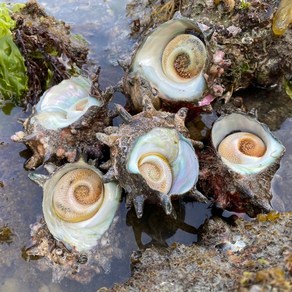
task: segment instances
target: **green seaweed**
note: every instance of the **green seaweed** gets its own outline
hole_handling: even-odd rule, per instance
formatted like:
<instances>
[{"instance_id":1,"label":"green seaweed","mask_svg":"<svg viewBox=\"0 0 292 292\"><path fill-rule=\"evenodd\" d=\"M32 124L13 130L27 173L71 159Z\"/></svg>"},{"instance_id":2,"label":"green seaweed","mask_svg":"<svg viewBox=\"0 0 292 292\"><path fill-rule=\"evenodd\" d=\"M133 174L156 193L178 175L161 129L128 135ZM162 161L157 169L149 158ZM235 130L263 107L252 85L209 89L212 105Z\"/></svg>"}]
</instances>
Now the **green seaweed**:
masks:
<instances>
[{"instance_id":1,"label":"green seaweed","mask_svg":"<svg viewBox=\"0 0 292 292\"><path fill-rule=\"evenodd\" d=\"M11 11L19 10L21 7L21 5L16 5L11 8L6 5L3 2L0 6L0 100L7 99L13 100L16 103L20 103L20 99L22 95L28 88L28 77L26 73L26 68L24 63L24 59L21 54L17 46L15 45L11 31L15 26L15 22L10 16Z\"/></svg>"},{"instance_id":2,"label":"green seaweed","mask_svg":"<svg viewBox=\"0 0 292 292\"><path fill-rule=\"evenodd\" d=\"M240 0L240 2L239 9L243 9L241 10L248 9L250 6L250 2L249 2L245 0Z\"/></svg>"}]
</instances>

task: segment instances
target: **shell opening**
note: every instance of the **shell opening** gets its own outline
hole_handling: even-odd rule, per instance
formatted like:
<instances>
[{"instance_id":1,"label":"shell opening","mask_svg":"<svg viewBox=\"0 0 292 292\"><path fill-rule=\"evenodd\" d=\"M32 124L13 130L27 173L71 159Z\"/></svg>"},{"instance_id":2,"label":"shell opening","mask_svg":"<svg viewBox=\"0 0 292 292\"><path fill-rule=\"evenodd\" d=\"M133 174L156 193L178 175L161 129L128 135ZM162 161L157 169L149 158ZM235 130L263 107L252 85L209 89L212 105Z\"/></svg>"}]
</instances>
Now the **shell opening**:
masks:
<instances>
[{"instance_id":1,"label":"shell opening","mask_svg":"<svg viewBox=\"0 0 292 292\"><path fill-rule=\"evenodd\" d=\"M176 82L186 82L195 77L199 75L203 69L205 65L207 55L205 47L203 43L200 39L193 35L187 34L182 34L173 38L166 46L163 52L162 59L162 65L163 71L166 76L172 80Z\"/></svg>"},{"instance_id":2,"label":"shell opening","mask_svg":"<svg viewBox=\"0 0 292 292\"><path fill-rule=\"evenodd\" d=\"M172 171L168 161L164 156L158 153L147 153L147 155L141 156L138 162L138 168L140 173L146 181L149 187L153 189L162 193L166 194L170 191L172 184Z\"/></svg>"},{"instance_id":3,"label":"shell opening","mask_svg":"<svg viewBox=\"0 0 292 292\"><path fill-rule=\"evenodd\" d=\"M96 214L102 204L103 198L103 184L101 179L93 170L87 169L76 169L68 172L60 178L55 187L52 200L55 213L62 220L69 222L79 222L87 220Z\"/></svg>"},{"instance_id":4,"label":"shell opening","mask_svg":"<svg viewBox=\"0 0 292 292\"><path fill-rule=\"evenodd\" d=\"M250 159L254 159L261 158L265 154L266 150L266 146L262 139L255 135L251 133L245 132L234 133L229 135L222 140L218 148L218 152L220 155L222 157L233 163L242 164L251 163Z\"/></svg>"}]
</instances>

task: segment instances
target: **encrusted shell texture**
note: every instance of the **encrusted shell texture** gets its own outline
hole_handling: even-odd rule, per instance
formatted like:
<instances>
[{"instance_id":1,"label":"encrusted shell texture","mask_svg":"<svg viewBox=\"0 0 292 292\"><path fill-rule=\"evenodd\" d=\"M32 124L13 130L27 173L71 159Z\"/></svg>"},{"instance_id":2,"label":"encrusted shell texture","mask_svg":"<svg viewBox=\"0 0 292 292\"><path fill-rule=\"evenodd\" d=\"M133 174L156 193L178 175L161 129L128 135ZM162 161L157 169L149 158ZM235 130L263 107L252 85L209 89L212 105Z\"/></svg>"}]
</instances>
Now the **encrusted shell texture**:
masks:
<instances>
[{"instance_id":1,"label":"encrusted shell texture","mask_svg":"<svg viewBox=\"0 0 292 292\"><path fill-rule=\"evenodd\" d=\"M243 113L232 113L232 114L220 117L213 125L211 135L213 148L206 148L199 153L201 172L200 170L199 185L200 189L206 196L210 197L222 208L237 212L243 212L252 217L259 213L272 210L270 203L272 197L271 188L271 181L275 173L279 166L279 162L285 150L284 146L274 137L266 125L262 124L253 117ZM256 156L254 146L259 147L260 151L256 150Z\"/></svg>"},{"instance_id":2,"label":"encrusted shell texture","mask_svg":"<svg viewBox=\"0 0 292 292\"><path fill-rule=\"evenodd\" d=\"M184 108L175 114L168 113L155 110L150 103L146 102L145 109L142 113L132 116L125 111L122 107L118 107L119 112L126 123L117 128L112 128L105 129L106 135L101 133L97 133L97 138L110 147L111 153L110 169L104 178L109 180L116 179L119 183L127 192L127 203L130 207L133 203L139 219L143 213L143 205L145 200L161 204L167 214L172 213L171 197L183 194L195 188L198 176L199 167L197 157L191 141L188 138L188 131L183 123L186 116L187 110Z\"/></svg>"},{"instance_id":3,"label":"encrusted shell texture","mask_svg":"<svg viewBox=\"0 0 292 292\"><path fill-rule=\"evenodd\" d=\"M53 159L60 160L65 159L70 162L75 161L78 149L91 154L97 159L102 158L102 151L100 143L95 138L95 132L101 131L112 122L105 100L112 96L112 91L102 92L98 92L98 98L90 96L91 82L86 78L80 76L70 78L51 88L43 95L32 114L24 123L25 132L19 141L23 142L33 151L33 156L26 162L25 167L28 169L33 169L45 162Z\"/></svg>"}]
</instances>

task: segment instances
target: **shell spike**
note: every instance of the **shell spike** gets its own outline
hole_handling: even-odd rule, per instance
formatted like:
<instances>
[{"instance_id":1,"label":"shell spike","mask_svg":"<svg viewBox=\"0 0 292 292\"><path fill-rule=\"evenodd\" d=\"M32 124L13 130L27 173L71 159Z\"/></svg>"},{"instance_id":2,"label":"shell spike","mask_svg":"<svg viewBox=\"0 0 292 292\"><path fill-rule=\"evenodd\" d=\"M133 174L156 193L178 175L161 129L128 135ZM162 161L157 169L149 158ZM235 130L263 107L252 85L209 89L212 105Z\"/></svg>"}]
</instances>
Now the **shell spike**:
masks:
<instances>
[{"instance_id":1,"label":"shell spike","mask_svg":"<svg viewBox=\"0 0 292 292\"><path fill-rule=\"evenodd\" d=\"M195 188L193 188L190 192L190 196L193 197L196 201L204 203L208 203L209 201L207 197L205 196L199 191Z\"/></svg>"},{"instance_id":2,"label":"shell spike","mask_svg":"<svg viewBox=\"0 0 292 292\"><path fill-rule=\"evenodd\" d=\"M175 122L177 122L184 125L186 117L187 117L188 109L189 108L184 107L180 109L179 109L177 113L175 115Z\"/></svg>"},{"instance_id":3,"label":"shell spike","mask_svg":"<svg viewBox=\"0 0 292 292\"><path fill-rule=\"evenodd\" d=\"M135 211L138 219L142 218L143 214L143 210L145 199L143 195L140 195L136 197L133 202L134 204Z\"/></svg>"},{"instance_id":4,"label":"shell spike","mask_svg":"<svg viewBox=\"0 0 292 292\"><path fill-rule=\"evenodd\" d=\"M110 160L107 161L99 165L99 168L103 170L109 170L112 166L112 161Z\"/></svg>"},{"instance_id":5,"label":"shell spike","mask_svg":"<svg viewBox=\"0 0 292 292\"><path fill-rule=\"evenodd\" d=\"M49 161L51 157L51 155L52 155L50 151L47 151L47 153L46 151L43 159L43 163L45 163Z\"/></svg>"},{"instance_id":6,"label":"shell spike","mask_svg":"<svg viewBox=\"0 0 292 292\"><path fill-rule=\"evenodd\" d=\"M37 154L35 154L27 160L24 165L24 167L26 170L30 170L34 169L38 166L43 163L43 158Z\"/></svg>"},{"instance_id":7,"label":"shell spike","mask_svg":"<svg viewBox=\"0 0 292 292\"><path fill-rule=\"evenodd\" d=\"M49 178L49 176L41 174L29 173L28 175L29 179L30 179L36 183L40 186L41 186L42 188L45 183Z\"/></svg>"},{"instance_id":8,"label":"shell spike","mask_svg":"<svg viewBox=\"0 0 292 292\"><path fill-rule=\"evenodd\" d=\"M215 29L213 28L211 28L205 31L204 32L203 34L206 41L210 41L215 31Z\"/></svg>"},{"instance_id":9,"label":"shell spike","mask_svg":"<svg viewBox=\"0 0 292 292\"><path fill-rule=\"evenodd\" d=\"M169 196L162 194L161 195L161 204L166 214L169 215L173 212L173 207Z\"/></svg>"},{"instance_id":10,"label":"shell spike","mask_svg":"<svg viewBox=\"0 0 292 292\"><path fill-rule=\"evenodd\" d=\"M87 154L84 150L83 148L79 148L78 146L77 151L77 155L75 155L79 158L76 160L84 162L88 160Z\"/></svg>"},{"instance_id":11,"label":"shell spike","mask_svg":"<svg viewBox=\"0 0 292 292\"><path fill-rule=\"evenodd\" d=\"M117 104L115 104L116 108L118 113L125 123L129 123L131 122L133 118L132 118L131 114L128 113L121 105Z\"/></svg>"},{"instance_id":12,"label":"shell spike","mask_svg":"<svg viewBox=\"0 0 292 292\"><path fill-rule=\"evenodd\" d=\"M146 95L145 95L142 97L143 111L150 112L156 111L152 103L150 98Z\"/></svg>"},{"instance_id":13,"label":"shell spike","mask_svg":"<svg viewBox=\"0 0 292 292\"><path fill-rule=\"evenodd\" d=\"M50 174L54 173L56 171L57 167L55 164L51 163L48 163L44 165L44 167L48 172Z\"/></svg>"},{"instance_id":14,"label":"shell spike","mask_svg":"<svg viewBox=\"0 0 292 292\"><path fill-rule=\"evenodd\" d=\"M108 103L112 100L114 92L114 88L111 86L109 86L109 88L108 86L102 94L102 96L104 103L104 104Z\"/></svg>"},{"instance_id":15,"label":"shell spike","mask_svg":"<svg viewBox=\"0 0 292 292\"><path fill-rule=\"evenodd\" d=\"M204 143L203 142L190 139L190 140L192 144L195 149L203 149L204 147Z\"/></svg>"},{"instance_id":16,"label":"shell spike","mask_svg":"<svg viewBox=\"0 0 292 292\"><path fill-rule=\"evenodd\" d=\"M21 141L23 142L36 141L37 139L37 134L34 133L34 134L27 135L23 137Z\"/></svg>"},{"instance_id":17,"label":"shell spike","mask_svg":"<svg viewBox=\"0 0 292 292\"><path fill-rule=\"evenodd\" d=\"M179 109L176 114L177 115L182 119L185 120L187 116L188 110L188 108L187 107L183 107Z\"/></svg>"},{"instance_id":18,"label":"shell spike","mask_svg":"<svg viewBox=\"0 0 292 292\"><path fill-rule=\"evenodd\" d=\"M118 133L119 128L115 126L108 126L108 127L104 129L104 132L108 135L114 134Z\"/></svg>"},{"instance_id":19,"label":"shell spike","mask_svg":"<svg viewBox=\"0 0 292 292\"><path fill-rule=\"evenodd\" d=\"M115 180L115 176L116 176L114 168L111 167L106 174L102 176L103 183L107 183Z\"/></svg>"},{"instance_id":20,"label":"shell spike","mask_svg":"<svg viewBox=\"0 0 292 292\"><path fill-rule=\"evenodd\" d=\"M107 135L103 133L96 133L96 138L103 143L110 147L111 146L112 146L118 137L114 135Z\"/></svg>"}]
</instances>

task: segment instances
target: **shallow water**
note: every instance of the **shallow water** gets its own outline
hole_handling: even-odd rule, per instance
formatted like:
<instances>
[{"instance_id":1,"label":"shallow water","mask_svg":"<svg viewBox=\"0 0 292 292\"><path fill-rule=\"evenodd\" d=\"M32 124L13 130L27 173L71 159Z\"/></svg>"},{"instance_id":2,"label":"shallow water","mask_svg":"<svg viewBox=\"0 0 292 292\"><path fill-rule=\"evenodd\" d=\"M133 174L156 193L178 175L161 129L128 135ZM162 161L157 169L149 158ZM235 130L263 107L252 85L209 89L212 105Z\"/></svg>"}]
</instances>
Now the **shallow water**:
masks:
<instances>
[{"instance_id":1,"label":"shallow water","mask_svg":"<svg viewBox=\"0 0 292 292\"><path fill-rule=\"evenodd\" d=\"M30 224L37 222L42 215L42 190L27 178L28 173L22 166L30 154L24 145L15 143L10 140L10 136L22 129L21 123L17 123L17 119L22 119L28 116L23 110L7 103L0 113L0 146L1 182L0 193L1 199L0 228L7 225L13 233L10 243L4 241L0 243L0 291L94 291L103 286L110 286L116 282L125 281L130 275L130 254L139 247L143 248L155 244L161 246L169 245L177 241L187 244L196 242L198 238L197 230L211 214L211 210L208 205L196 203L186 203L176 204L177 220L165 216L161 209L154 206L147 207L143 218L138 220L133 210L127 211L123 201L116 215L119 219L116 227L119 248L123 250L122 259L113 259L110 271L99 273L87 286L65 278L59 283L52 283L52 274L50 270L43 272L39 270L37 261L25 261L21 251L23 247L30 245ZM111 85L115 85L123 75L123 71L117 65L116 60L129 51L134 41L128 38L128 23L125 17L125 5L123 1L116 0L114 1L61 1L38 1L45 7L47 12L70 24L73 32L82 34L90 43L90 59L94 65L102 67L100 79L101 88ZM114 102L124 103L124 97L117 92ZM161 227L160 221L168 222ZM37 172L45 172L42 168ZM151 211L156 208L156 212Z\"/></svg>"},{"instance_id":2,"label":"shallow water","mask_svg":"<svg viewBox=\"0 0 292 292\"><path fill-rule=\"evenodd\" d=\"M0 112L0 164L1 168L0 177L0 228L6 225L13 231L12 242L0 241L0 291L94 291L103 286L111 286L116 282L125 281L130 275L130 255L134 250L155 244L161 246L170 245L175 242L190 244L198 240L198 229L212 213L209 205L197 203L185 202L175 205L178 220L163 215L160 208L153 206L147 206L142 219L137 219L133 211L126 210L124 202L120 205L117 215L119 219L117 224L119 247L123 250L122 259L114 259L109 273L97 274L89 284L83 285L71 280L65 279L58 283L51 283L52 277L51 272L38 270L36 261L26 262L22 256L21 249L30 244L30 230L29 225L35 223L42 215L41 203L42 199L42 190L27 178L28 172L24 170L23 165L29 154L24 145L15 143L10 140L10 136L22 129L21 124L17 123L17 119L24 119L28 115L19 108L14 108L7 104ZM125 15L125 1L114 0L110 1L71 0L61 1L52 0L50 1L39 1L46 9L48 13L70 24L73 32L82 34L90 43L90 58L93 64L102 67L100 82L102 88L111 85L115 85L124 74L115 61L128 53L135 41L129 38L128 20ZM287 151L275 178L275 185L274 189L277 199L275 206L283 206L283 199L285 208L292 209L292 204L289 200L289 191L292 187L292 170L290 165L292 154L292 141L288 134L292 127L292 121L288 119L276 133L287 147ZM286 119L292 116L291 111L287 110L287 105L292 108L290 100L285 97L276 98L267 94L265 108L261 109L260 113L271 111L271 115L282 116L275 120L259 115L260 119L264 121L276 131ZM205 114L197 121L200 125L202 138L207 135L215 116L211 114ZM115 101L123 103L125 98L120 94L116 94ZM258 107L255 99L248 101L249 107ZM13 2L26 2L24 1L9 1Z\"/></svg>"}]
</instances>

